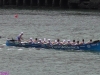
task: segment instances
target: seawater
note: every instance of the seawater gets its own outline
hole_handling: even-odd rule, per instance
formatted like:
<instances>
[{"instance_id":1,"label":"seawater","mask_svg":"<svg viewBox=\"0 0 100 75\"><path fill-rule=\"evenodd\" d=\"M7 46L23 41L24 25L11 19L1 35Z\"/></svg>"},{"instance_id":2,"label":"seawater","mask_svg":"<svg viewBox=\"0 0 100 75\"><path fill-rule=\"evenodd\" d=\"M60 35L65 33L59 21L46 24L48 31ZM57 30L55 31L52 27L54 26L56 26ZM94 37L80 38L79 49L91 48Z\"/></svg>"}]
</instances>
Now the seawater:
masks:
<instances>
[{"instance_id":1,"label":"seawater","mask_svg":"<svg viewBox=\"0 0 100 75\"><path fill-rule=\"evenodd\" d=\"M58 38L62 41L63 39L70 40L72 41L73 39L81 41L83 39L85 39L85 42L87 42L91 39L96 40L100 39L100 12L96 11L87 11L67 10L29 10L9 9L0 9L0 36L2 36L2 38L0 40L0 72L9 72L9 75L100 75L100 57L99 53L90 52L76 51L62 51L49 49L41 49L29 48L11 47L7 47L5 44L7 38L16 38L17 36L20 32L24 32L24 36L23 37L26 42L31 36L33 39L36 38L36 37L41 39L46 38L50 39L53 41ZM16 14L18 14L18 17L15 17Z\"/></svg>"}]
</instances>

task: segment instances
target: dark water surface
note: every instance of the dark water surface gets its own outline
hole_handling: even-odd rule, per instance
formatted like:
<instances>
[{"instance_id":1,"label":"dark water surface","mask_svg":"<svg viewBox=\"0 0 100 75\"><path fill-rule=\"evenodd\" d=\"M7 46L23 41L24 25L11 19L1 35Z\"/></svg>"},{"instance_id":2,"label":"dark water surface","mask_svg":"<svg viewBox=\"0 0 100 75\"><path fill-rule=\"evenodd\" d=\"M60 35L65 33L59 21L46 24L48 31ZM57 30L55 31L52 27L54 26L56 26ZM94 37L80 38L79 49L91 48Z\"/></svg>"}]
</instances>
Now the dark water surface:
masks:
<instances>
[{"instance_id":1,"label":"dark water surface","mask_svg":"<svg viewBox=\"0 0 100 75\"><path fill-rule=\"evenodd\" d=\"M85 42L89 41L89 39L94 39L92 40L100 39L100 13L95 11L96 12L86 11L77 11L69 10L71 11L57 10L17 10L11 9L13 10L5 9L1 9L0 12L0 36L4 37L0 39L0 72L5 71L9 72L9 75L100 75L100 57L99 53L86 52L78 51L61 51L42 49L38 50L34 48L25 48L7 47L5 46L6 38L16 38L16 37L20 32L24 32L24 39L27 40L31 37L36 38L36 37L41 38L41 39L46 38L54 40L58 38L62 39L60 40L66 39L66 40L70 39L71 40L75 39L78 40L85 39ZM18 14L18 18L15 18L15 14Z\"/></svg>"}]
</instances>

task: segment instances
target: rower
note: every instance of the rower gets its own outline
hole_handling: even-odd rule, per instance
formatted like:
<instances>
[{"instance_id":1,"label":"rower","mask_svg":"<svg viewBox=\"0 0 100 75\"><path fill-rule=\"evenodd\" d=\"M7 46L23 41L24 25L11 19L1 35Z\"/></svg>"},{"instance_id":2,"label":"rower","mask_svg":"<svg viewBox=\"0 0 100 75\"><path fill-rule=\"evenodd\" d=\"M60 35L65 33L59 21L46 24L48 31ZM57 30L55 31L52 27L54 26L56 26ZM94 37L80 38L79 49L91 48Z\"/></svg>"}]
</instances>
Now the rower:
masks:
<instances>
[{"instance_id":1,"label":"rower","mask_svg":"<svg viewBox=\"0 0 100 75\"><path fill-rule=\"evenodd\" d=\"M87 43L92 43L93 42L91 38L90 41Z\"/></svg>"},{"instance_id":2,"label":"rower","mask_svg":"<svg viewBox=\"0 0 100 75\"><path fill-rule=\"evenodd\" d=\"M38 38L35 38L36 39L32 42L37 43L38 43Z\"/></svg>"},{"instance_id":3,"label":"rower","mask_svg":"<svg viewBox=\"0 0 100 75\"><path fill-rule=\"evenodd\" d=\"M33 39L31 38L30 37L29 43L33 43Z\"/></svg>"},{"instance_id":4,"label":"rower","mask_svg":"<svg viewBox=\"0 0 100 75\"><path fill-rule=\"evenodd\" d=\"M92 39L91 38L89 43L92 43Z\"/></svg>"},{"instance_id":5,"label":"rower","mask_svg":"<svg viewBox=\"0 0 100 75\"><path fill-rule=\"evenodd\" d=\"M51 40L49 38L47 44L52 45Z\"/></svg>"},{"instance_id":6,"label":"rower","mask_svg":"<svg viewBox=\"0 0 100 75\"><path fill-rule=\"evenodd\" d=\"M73 42L70 44L75 45L76 44L74 39Z\"/></svg>"},{"instance_id":7,"label":"rower","mask_svg":"<svg viewBox=\"0 0 100 75\"><path fill-rule=\"evenodd\" d=\"M75 45L80 45L78 40Z\"/></svg>"},{"instance_id":8,"label":"rower","mask_svg":"<svg viewBox=\"0 0 100 75\"><path fill-rule=\"evenodd\" d=\"M67 45L71 45L71 44L70 40L67 40Z\"/></svg>"},{"instance_id":9,"label":"rower","mask_svg":"<svg viewBox=\"0 0 100 75\"><path fill-rule=\"evenodd\" d=\"M66 40L63 40L62 44L65 45L66 44Z\"/></svg>"},{"instance_id":10,"label":"rower","mask_svg":"<svg viewBox=\"0 0 100 75\"><path fill-rule=\"evenodd\" d=\"M22 42L20 41L24 39L21 37L23 36L23 32L21 32L18 36L17 38L18 42Z\"/></svg>"},{"instance_id":11,"label":"rower","mask_svg":"<svg viewBox=\"0 0 100 75\"><path fill-rule=\"evenodd\" d=\"M57 39L57 43L55 44L61 45L60 39Z\"/></svg>"},{"instance_id":12,"label":"rower","mask_svg":"<svg viewBox=\"0 0 100 75\"><path fill-rule=\"evenodd\" d=\"M38 42L40 44L42 44L42 40L40 38Z\"/></svg>"},{"instance_id":13,"label":"rower","mask_svg":"<svg viewBox=\"0 0 100 75\"><path fill-rule=\"evenodd\" d=\"M47 42L46 43L46 38L44 38L43 43L46 44Z\"/></svg>"},{"instance_id":14,"label":"rower","mask_svg":"<svg viewBox=\"0 0 100 75\"><path fill-rule=\"evenodd\" d=\"M84 41L84 39L81 40L83 41L79 44L85 44Z\"/></svg>"},{"instance_id":15,"label":"rower","mask_svg":"<svg viewBox=\"0 0 100 75\"><path fill-rule=\"evenodd\" d=\"M53 42L51 43L55 45L56 43L57 45L57 40L56 40Z\"/></svg>"}]
</instances>

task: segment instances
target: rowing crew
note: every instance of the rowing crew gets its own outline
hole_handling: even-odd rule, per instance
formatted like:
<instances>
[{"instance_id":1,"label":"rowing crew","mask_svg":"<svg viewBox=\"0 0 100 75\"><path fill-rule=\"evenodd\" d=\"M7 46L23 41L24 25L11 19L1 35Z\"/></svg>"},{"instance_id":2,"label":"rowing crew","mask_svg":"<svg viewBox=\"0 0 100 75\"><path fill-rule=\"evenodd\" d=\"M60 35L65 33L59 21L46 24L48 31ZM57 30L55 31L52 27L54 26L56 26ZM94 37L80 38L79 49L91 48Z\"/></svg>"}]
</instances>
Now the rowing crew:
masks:
<instances>
[{"instance_id":1,"label":"rowing crew","mask_svg":"<svg viewBox=\"0 0 100 75\"><path fill-rule=\"evenodd\" d=\"M46 38L44 38L44 40L36 38L33 40L31 37L28 42L27 40L28 43L34 43L47 44L56 44L63 45L61 44L66 45L76 45L85 44L84 39L82 39L82 42L77 41L73 40L72 42L69 40L65 41L67 40L60 41L60 39L58 39L53 42L52 43L50 39L46 40ZM23 32L22 32L18 35L17 39L20 43L21 41L22 40L24 39L22 38ZM92 39L89 39L91 40L87 43L92 43Z\"/></svg>"},{"instance_id":2,"label":"rowing crew","mask_svg":"<svg viewBox=\"0 0 100 75\"><path fill-rule=\"evenodd\" d=\"M52 43L50 39L46 40L45 41L45 37L44 40L38 39L36 37L34 41L31 37L30 40L27 42L32 43L36 43L45 44L49 44L53 45L51 44L55 45L53 44L66 45L74 45L87 44L83 41L85 40L83 38L82 42L77 41L73 40L72 42L69 40L66 41L66 40L61 41L58 39L53 42ZM92 43L92 39L89 39L91 40L87 43Z\"/></svg>"}]
</instances>

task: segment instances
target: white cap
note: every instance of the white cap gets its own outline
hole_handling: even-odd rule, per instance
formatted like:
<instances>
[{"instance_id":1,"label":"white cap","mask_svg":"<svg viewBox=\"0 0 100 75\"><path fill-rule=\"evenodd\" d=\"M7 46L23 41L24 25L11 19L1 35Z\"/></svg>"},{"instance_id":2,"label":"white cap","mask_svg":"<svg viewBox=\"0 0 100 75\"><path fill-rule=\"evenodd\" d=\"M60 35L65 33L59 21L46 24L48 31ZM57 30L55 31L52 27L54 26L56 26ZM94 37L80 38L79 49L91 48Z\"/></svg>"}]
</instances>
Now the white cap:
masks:
<instances>
[{"instance_id":1,"label":"white cap","mask_svg":"<svg viewBox=\"0 0 100 75\"><path fill-rule=\"evenodd\" d=\"M57 40L54 41L57 42Z\"/></svg>"},{"instance_id":2,"label":"white cap","mask_svg":"<svg viewBox=\"0 0 100 75\"><path fill-rule=\"evenodd\" d=\"M33 39L31 38L30 38L31 40Z\"/></svg>"},{"instance_id":3,"label":"white cap","mask_svg":"<svg viewBox=\"0 0 100 75\"><path fill-rule=\"evenodd\" d=\"M20 33L23 34L23 32Z\"/></svg>"},{"instance_id":4,"label":"white cap","mask_svg":"<svg viewBox=\"0 0 100 75\"><path fill-rule=\"evenodd\" d=\"M64 38L63 42L67 41L65 40Z\"/></svg>"},{"instance_id":5,"label":"white cap","mask_svg":"<svg viewBox=\"0 0 100 75\"><path fill-rule=\"evenodd\" d=\"M46 38L44 38L44 41L46 41Z\"/></svg>"}]
</instances>

